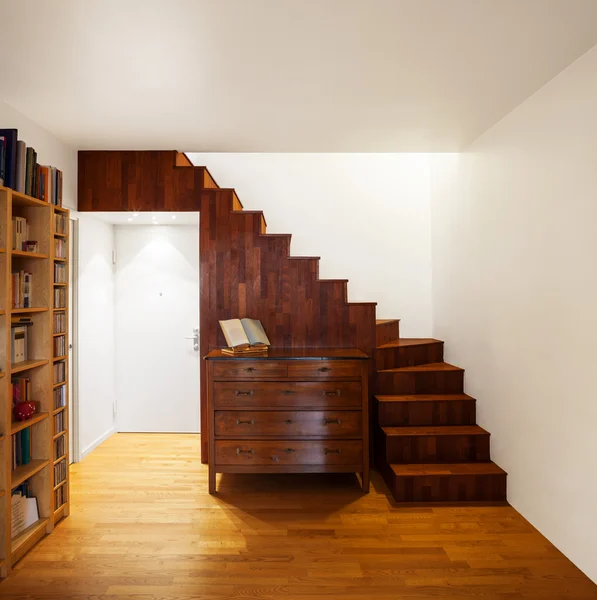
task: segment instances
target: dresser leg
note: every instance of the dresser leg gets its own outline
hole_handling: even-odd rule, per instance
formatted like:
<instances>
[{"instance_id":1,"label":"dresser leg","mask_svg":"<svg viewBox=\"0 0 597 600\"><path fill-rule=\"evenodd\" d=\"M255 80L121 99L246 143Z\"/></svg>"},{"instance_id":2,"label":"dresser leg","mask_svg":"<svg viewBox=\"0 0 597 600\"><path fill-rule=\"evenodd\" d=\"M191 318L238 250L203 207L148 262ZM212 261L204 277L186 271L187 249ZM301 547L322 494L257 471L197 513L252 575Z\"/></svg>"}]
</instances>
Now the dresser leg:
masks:
<instances>
[{"instance_id":1,"label":"dresser leg","mask_svg":"<svg viewBox=\"0 0 597 600\"><path fill-rule=\"evenodd\" d=\"M216 493L216 474L215 469L209 468L208 481L208 490L210 495L212 495Z\"/></svg>"},{"instance_id":2,"label":"dresser leg","mask_svg":"<svg viewBox=\"0 0 597 600\"><path fill-rule=\"evenodd\" d=\"M362 489L363 493L369 493L370 489L370 481L369 468L367 468L361 473L362 481Z\"/></svg>"}]
</instances>

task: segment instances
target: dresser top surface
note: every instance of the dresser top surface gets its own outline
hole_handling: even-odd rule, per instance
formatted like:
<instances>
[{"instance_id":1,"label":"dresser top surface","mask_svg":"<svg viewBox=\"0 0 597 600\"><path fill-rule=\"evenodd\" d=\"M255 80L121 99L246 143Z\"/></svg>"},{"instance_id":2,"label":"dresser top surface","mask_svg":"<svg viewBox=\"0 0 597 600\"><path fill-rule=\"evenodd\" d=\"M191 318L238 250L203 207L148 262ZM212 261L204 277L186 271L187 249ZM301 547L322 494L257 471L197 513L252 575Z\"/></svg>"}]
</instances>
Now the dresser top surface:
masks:
<instances>
[{"instance_id":1,"label":"dresser top surface","mask_svg":"<svg viewBox=\"0 0 597 600\"><path fill-rule=\"evenodd\" d=\"M351 348L298 348L292 349L270 348L267 353L261 354L233 355L222 353L220 349L213 350L206 355L205 359L210 360L313 360L343 360L350 359L365 360L369 358L367 354L357 349Z\"/></svg>"}]
</instances>

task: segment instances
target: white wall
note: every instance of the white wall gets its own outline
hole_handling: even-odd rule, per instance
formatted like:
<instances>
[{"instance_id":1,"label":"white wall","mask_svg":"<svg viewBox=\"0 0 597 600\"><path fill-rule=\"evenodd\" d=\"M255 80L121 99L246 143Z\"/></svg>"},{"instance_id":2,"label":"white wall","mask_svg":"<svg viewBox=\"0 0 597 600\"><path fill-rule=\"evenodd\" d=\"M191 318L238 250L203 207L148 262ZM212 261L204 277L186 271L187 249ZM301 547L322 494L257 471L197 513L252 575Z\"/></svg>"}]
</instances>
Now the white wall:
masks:
<instances>
[{"instance_id":1,"label":"white wall","mask_svg":"<svg viewBox=\"0 0 597 600\"><path fill-rule=\"evenodd\" d=\"M113 408L115 401L114 362L115 347L114 338L114 282L112 256L114 245L114 227L83 213L79 213L78 333L79 379L79 412L80 446L82 457L89 453L115 431Z\"/></svg>"},{"instance_id":2,"label":"white wall","mask_svg":"<svg viewBox=\"0 0 597 600\"><path fill-rule=\"evenodd\" d=\"M269 233L292 233L292 255L320 256L320 278L349 278L349 301L377 301L377 318L400 318L402 336L428 336L431 331L431 284L429 170L429 154L212 154L188 153L193 164L207 166L220 186L235 188L245 208L264 211Z\"/></svg>"},{"instance_id":3,"label":"white wall","mask_svg":"<svg viewBox=\"0 0 597 600\"><path fill-rule=\"evenodd\" d=\"M19 137L38 152L38 163L54 166L63 171L63 206L75 210L77 206L77 151L64 143L50 133L4 102L0 100L0 128L17 128Z\"/></svg>"},{"instance_id":4,"label":"white wall","mask_svg":"<svg viewBox=\"0 0 597 600\"><path fill-rule=\"evenodd\" d=\"M448 164L443 156L435 173L433 191L433 271L434 335L447 341L447 358L466 368L466 390L478 399L479 422L492 433L492 457L509 472L508 493L510 502L590 577L597 581L597 376L595 341L597 336L597 143L597 47L560 74Z\"/></svg>"}]
</instances>

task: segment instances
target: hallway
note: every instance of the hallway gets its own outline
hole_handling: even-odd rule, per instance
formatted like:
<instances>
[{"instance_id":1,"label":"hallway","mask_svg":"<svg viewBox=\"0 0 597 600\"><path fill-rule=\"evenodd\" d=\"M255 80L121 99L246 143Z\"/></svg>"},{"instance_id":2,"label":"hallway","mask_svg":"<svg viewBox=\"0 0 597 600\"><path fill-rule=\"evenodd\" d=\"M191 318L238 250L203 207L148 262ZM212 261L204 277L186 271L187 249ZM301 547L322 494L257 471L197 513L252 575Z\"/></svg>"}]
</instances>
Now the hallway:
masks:
<instances>
[{"instance_id":1,"label":"hallway","mask_svg":"<svg viewBox=\"0 0 597 600\"><path fill-rule=\"evenodd\" d=\"M207 495L207 467L199 463L199 435L116 434L72 469L71 516L59 524L54 534L40 542L16 567L12 575L0 585L0 598L72 600L188 600L200 598L250 598L306 600L345 598L375 600L482 597L486 599L597 600L597 587L510 507L446 508L399 508L389 501L382 479L374 471L371 494L363 496L353 475L222 476L217 497Z\"/></svg>"}]
</instances>

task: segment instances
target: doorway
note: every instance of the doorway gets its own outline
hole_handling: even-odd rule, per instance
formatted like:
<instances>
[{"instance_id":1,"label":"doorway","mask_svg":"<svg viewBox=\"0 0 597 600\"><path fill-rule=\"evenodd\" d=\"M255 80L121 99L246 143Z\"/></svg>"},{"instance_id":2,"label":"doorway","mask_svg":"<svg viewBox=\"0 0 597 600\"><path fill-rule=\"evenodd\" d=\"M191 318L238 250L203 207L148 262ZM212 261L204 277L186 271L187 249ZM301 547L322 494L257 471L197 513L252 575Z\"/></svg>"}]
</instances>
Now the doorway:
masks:
<instances>
[{"instance_id":1,"label":"doorway","mask_svg":"<svg viewBox=\"0 0 597 600\"><path fill-rule=\"evenodd\" d=\"M167 225L147 225L139 224L115 225L114 311L115 331L115 376L117 431L124 432L199 433L200 405L199 369L200 365L198 330L199 322L199 225L173 224L170 216L162 220L171 219Z\"/></svg>"}]
</instances>

